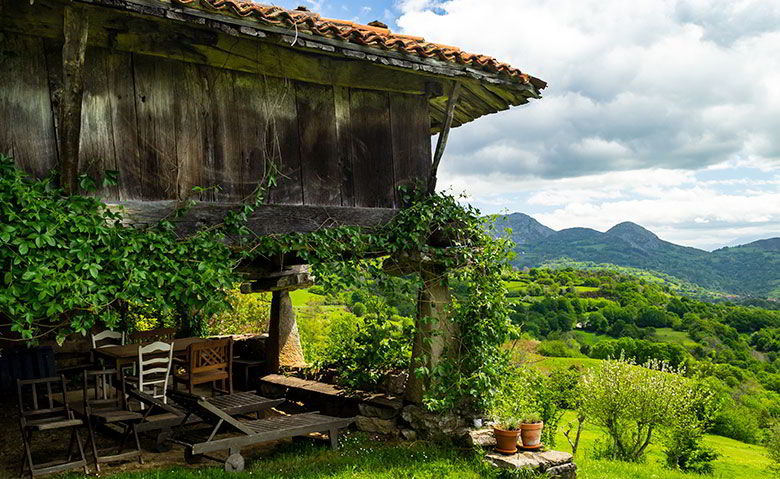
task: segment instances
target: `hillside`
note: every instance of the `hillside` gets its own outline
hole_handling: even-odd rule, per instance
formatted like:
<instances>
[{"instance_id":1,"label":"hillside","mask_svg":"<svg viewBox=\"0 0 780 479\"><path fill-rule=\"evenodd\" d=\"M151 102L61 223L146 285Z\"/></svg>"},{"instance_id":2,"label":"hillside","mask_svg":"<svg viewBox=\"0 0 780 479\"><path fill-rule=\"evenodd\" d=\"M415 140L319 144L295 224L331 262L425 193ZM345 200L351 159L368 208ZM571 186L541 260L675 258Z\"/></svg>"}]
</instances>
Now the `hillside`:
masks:
<instances>
[{"instance_id":1,"label":"hillside","mask_svg":"<svg viewBox=\"0 0 780 479\"><path fill-rule=\"evenodd\" d=\"M616 265L656 271L688 281L707 289L741 295L780 299L780 237L756 241L745 245L721 248L712 252L677 245L663 240L650 231L635 223L623 222L604 232L588 228L571 228L555 231L543 225L527 215L515 213L499 219L494 229L499 232L509 227L512 231L511 237L517 245L517 256L514 262L518 267L535 267L564 258L579 262L608 263Z\"/></svg>"}]
</instances>

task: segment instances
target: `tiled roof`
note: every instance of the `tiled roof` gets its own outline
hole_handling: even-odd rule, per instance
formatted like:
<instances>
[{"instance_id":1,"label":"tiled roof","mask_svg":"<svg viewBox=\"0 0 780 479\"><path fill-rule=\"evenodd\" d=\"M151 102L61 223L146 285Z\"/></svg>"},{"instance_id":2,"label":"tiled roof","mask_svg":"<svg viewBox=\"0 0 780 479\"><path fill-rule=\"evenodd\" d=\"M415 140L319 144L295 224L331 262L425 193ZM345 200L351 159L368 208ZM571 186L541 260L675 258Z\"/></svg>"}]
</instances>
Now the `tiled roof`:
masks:
<instances>
[{"instance_id":1,"label":"tiled roof","mask_svg":"<svg viewBox=\"0 0 780 479\"><path fill-rule=\"evenodd\" d=\"M177 3L190 6L203 6L217 11L244 17L250 17L260 22L275 26L287 27L319 36L340 39L348 42L386 50L393 50L426 58L432 58L443 61L451 62L494 73L506 75L532 84L539 89L546 88L546 83L490 56L468 53L456 47L425 41L424 38L393 33L385 26L377 22L372 22L373 25L363 25L344 20L328 19L304 9L289 10L275 6L269 6L249 1L225 0L172 0Z\"/></svg>"}]
</instances>

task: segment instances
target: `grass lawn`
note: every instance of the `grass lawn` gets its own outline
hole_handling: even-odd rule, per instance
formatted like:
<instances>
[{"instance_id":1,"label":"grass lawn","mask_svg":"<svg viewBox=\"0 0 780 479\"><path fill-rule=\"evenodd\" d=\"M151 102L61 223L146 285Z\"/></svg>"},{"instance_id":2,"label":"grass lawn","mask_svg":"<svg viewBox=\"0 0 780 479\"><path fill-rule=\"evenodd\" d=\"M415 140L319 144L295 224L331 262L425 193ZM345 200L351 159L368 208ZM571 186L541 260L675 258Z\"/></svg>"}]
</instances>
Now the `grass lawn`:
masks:
<instances>
[{"instance_id":1,"label":"grass lawn","mask_svg":"<svg viewBox=\"0 0 780 479\"><path fill-rule=\"evenodd\" d=\"M127 472L105 476L114 479L242 479L246 478L271 479L468 479L503 479L496 470L483 464L469 451L446 444L421 441L413 442L380 442L363 433L349 433L342 436L342 448L334 452L323 443L306 440L283 443L257 456L247 458L246 470L242 473L225 473L220 464L208 461L194 467L175 467ZM706 477L717 479L758 479L771 477L767 469L769 462L765 455L763 448L716 436L707 436L705 442L720 453L714 476L703 476L668 470L662 466L663 457L660 444L651 445L646 463L634 464L588 458L595 442L603 434L594 426L586 424L577 458L578 479L699 479ZM565 437L559 432L557 450L571 451ZM561 424L574 419L573 413L567 411ZM71 473L65 477L74 479L82 475Z\"/></svg>"},{"instance_id":2,"label":"grass lawn","mask_svg":"<svg viewBox=\"0 0 780 479\"><path fill-rule=\"evenodd\" d=\"M599 291L599 287L579 286L575 286L575 290L577 293L592 292Z\"/></svg>"},{"instance_id":3,"label":"grass lawn","mask_svg":"<svg viewBox=\"0 0 780 479\"><path fill-rule=\"evenodd\" d=\"M601 360L597 359L582 357L584 358L569 358L547 357L540 356L537 358L529 358L532 364L536 367L545 372L548 372L554 369L566 369L574 365L584 368L591 368L597 366Z\"/></svg>"},{"instance_id":4,"label":"grass lawn","mask_svg":"<svg viewBox=\"0 0 780 479\"><path fill-rule=\"evenodd\" d=\"M244 473L227 473L216 463L208 461L198 468L177 467L168 469L131 472L110 476L114 479L241 479L245 478L270 479L453 479L497 478L497 474L472 456L454 448L426 442L377 442L362 434L345 434L341 449L333 451L327 446L306 440L282 444L266 455L248 459ZM74 479L81 476L69 475Z\"/></svg>"},{"instance_id":5,"label":"grass lawn","mask_svg":"<svg viewBox=\"0 0 780 479\"><path fill-rule=\"evenodd\" d=\"M678 344L687 347L694 347L698 344L691 339L686 331L677 331L670 328L656 328L655 333L655 337L659 340L665 342Z\"/></svg>"},{"instance_id":6,"label":"grass lawn","mask_svg":"<svg viewBox=\"0 0 780 479\"><path fill-rule=\"evenodd\" d=\"M611 337L607 335L588 331L580 330L573 330L574 336L578 343L585 345L592 346L598 342L603 339L611 339Z\"/></svg>"},{"instance_id":7,"label":"grass lawn","mask_svg":"<svg viewBox=\"0 0 780 479\"><path fill-rule=\"evenodd\" d=\"M770 464L763 447L747 444L719 436L709 435L705 436L705 444L715 449L721 455L715 462L715 472L713 476L703 476L667 470L662 464L664 458L659 436L654 437L656 442L650 446L646 462L642 464L631 464L602 460L596 460L588 458L597 439L604 434L594 425L586 424L581 440L580 449L575 461L578 466L578 479L691 479L705 477L713 477L717 479L751 479L768 478L772 476L767 469ZM570 446L560 430L557 437L556 449L571 452ZM561 422L561 429L568 422L575 419L574 413L567 412Z\"/></svg>"}]
</instances>

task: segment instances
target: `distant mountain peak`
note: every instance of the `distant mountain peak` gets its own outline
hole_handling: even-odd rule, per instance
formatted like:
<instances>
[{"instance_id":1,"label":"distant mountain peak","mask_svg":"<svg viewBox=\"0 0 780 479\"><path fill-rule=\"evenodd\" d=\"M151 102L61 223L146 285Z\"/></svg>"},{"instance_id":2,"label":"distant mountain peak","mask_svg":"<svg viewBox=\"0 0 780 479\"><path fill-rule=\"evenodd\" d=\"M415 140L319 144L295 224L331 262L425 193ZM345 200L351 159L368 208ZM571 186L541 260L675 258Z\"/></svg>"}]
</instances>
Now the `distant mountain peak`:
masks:
<instances>
[{"instance_id":1,"label":"distant mountain peak","mask_svg":"<svg viewBox=\"0 0 780 479\"><path fill-rule=\"evenodd\" d=\"M771 238L759 240L739 246L737 247L749 247L758 248L767 251L776 251L780 252L780 237Z\"/></svg>"},{"instance_id":2,"label":"distant mountain peak","mask_svg":"<svg viewBox=\"0 0 780 479\"><path fill-rule=\"evenodd\" d=\"M663 243L655 234L643 227L633 222L626 221L618 224L608 230L605 235L619 238L627 243L633 248L645 251L658 249Z\"/></svg>"},{"instance_id":3,"label":"distant mountain peak","mask_svg":"<svg viewBox=\"0 0 780 479\"><path fill-rule=\"evenodd\" d=\"M780 267L780 237L768 238L737 246L719 249L712 252L678 245L660 239L654 233L633 222L621 222L603 233L589 228L569 228L556 231L542 225L531 217L520 212L499 218L496 231L502 231L506 226L513 229L512 238L517 245L518 254L513 262L518 267L535 267L564 258L571 262L590 262L596 264L610 264L656 271L687 280L709 289L739 294L755 295L762 298L780 298L780 286L778 282Z\"/></svg>"},{"instance_id":4,"label":"distant mountain peak","mask_svg":"<svg viewBox=\"0 0 780 479\"><path fill-rule=\"evenodd\" d=\"M651 238L656 240L660 240L653 232L635 223L629 221L625 221L617 224L608 230L605 234L620 235L629 235L637 237Z\"/></svg>"},{"instance_id":5,"label":"distant mountain peak","mask_svg":"<svg viewBox=\"0 0 780 479\"><path fill-rule=\"evenodd\" d=\"M555 233L555 230L543 225L532 217L526 214L517 212L505 216L501 216L497 219L492 232L497 236L503 236L505 228L511 228L512 232L511 239L518 245L536 242Z\"/></svg>"}]
</instances>

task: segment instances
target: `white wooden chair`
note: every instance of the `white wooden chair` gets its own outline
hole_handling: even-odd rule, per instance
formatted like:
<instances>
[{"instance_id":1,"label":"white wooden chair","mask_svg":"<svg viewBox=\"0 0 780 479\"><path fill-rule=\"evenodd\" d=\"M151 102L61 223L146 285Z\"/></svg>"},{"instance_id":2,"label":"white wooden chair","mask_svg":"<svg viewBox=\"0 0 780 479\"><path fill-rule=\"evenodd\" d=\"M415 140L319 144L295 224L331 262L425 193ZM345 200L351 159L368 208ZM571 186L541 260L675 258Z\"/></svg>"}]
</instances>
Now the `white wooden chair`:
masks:
<instances>
[{"instance_id":1,"label":"white wooden chair","mask_svg":"<svg viewBox=\"0 0 780 479\"><path fill-rule=\"evenodd\" d=\"M92 344L92 348L95 349L111 346L122 346L126 344L126 336L125 332L118 332L109 330L105 330L99 333L91 335ZM135 365L123 367L122 372L126 375L135 375ZM105 365L101 365L104 370L105 370ZM95 363L94 358L91 362Z\"/></svg>"},{"instance_id":2,"label":"white wooden chair","mask_svg":"<svg viewBox=\"0 0 780 479\"><path fill-rule=\"evenodd\" d=\"M161 400L167 404L167 384L169 379L173 355L173 344L162 342L155 342L145 346L139 346L138 351L138 374L133 377L129 377L125 378L128 382L135 383L139 391Z\"/></svg>"},{"instance_id":3,"label":"white wooden chair","mask_svg":"<svg viewBox=\"0 0 780 479\"><path fill-rule=\"evenodd\" d=\"M93 349L101 348L106 346L123 345L125 344L125 333L108 330L106 330L96 334L92 334L91 337Z\"/></svg>"}]
</instances>

